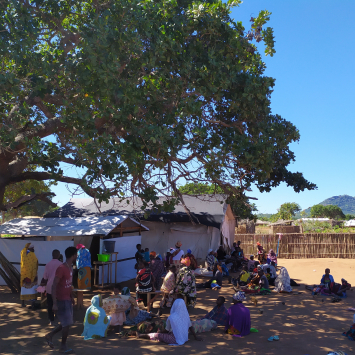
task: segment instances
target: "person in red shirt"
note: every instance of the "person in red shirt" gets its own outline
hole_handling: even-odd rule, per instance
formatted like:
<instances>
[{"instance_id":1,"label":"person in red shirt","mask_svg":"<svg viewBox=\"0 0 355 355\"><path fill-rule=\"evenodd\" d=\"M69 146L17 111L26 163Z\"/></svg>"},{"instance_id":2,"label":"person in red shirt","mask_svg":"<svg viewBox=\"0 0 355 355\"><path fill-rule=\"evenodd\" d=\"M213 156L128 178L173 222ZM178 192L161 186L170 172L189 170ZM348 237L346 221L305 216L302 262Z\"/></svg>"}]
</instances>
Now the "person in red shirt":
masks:
<instances>
[{"instance_id":1,"label":"person in red shirt","mask_svg":"<svg viewBox=\"0 0 355 355\"><path fill-rule=\"evenodd\" d=\"M57 268L52 288L53 307L52 308L56 313L60 323L54 330L46 335L45 338L50 348L54 348L52 340L54 335L61 331L62 333L62 342L59 350L68 354L73 353L72 349L67 349L66 343L69 332L70 325L73 325L73 306L75 302L72 292L72 286L73 264L75 264L77 256L77 249L74 247L68 247L65 251L66 260L62 265Z\"/></svg>"}]
</instances>

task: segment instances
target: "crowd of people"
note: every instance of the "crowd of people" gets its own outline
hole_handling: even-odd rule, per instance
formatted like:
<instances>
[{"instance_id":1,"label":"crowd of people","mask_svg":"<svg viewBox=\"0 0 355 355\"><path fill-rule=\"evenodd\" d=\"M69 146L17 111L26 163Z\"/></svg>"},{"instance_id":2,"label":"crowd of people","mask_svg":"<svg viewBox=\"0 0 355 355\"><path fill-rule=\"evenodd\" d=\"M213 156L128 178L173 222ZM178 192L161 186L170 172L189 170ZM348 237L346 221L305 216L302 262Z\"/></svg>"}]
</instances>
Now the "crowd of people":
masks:
<instances>
[{"instance_id":1,"label":"crowd of people","mask_svg":"<svg viewBox=\"0 0 355 355\"><path fill-rule=\"evenodd\" d=\"M181 249L182 243L178 241L173 248L169 248L164 259L158 254L137 244L135 257L136 263L135 268L137 273L135 289L135 297L131 297L131 290L118 284L114 285L110 296L105 298L100 295L94 296L84 318L84 329L82 335L85 340L106 337L111 330L121 332L125 335L182 346L187 340L190 333L196 340L202 340L197 334L215 329L219 326L223 326L226 333L236 337L249 335L251 329L250 312L243 304L246 294L269 294L271 285L276 292L292 292L292 287L297 285L290 277L286 268L277 268L277 256L272 248L267 255L259 241L256 246L257 261L252 254L249 259L246 258L239 242L235 243L228 254L221 245L216 251L208 250L205 260L205 267L211 275L210 280L201 284L196 284L197 261L191 250L187 249L186 253ZM41 285L46 290L49 322L56 327L44 337L50 348L54 347L52 339L55 334L62 332L61 352L71 353L66 344L70 327L73 323L73 264L78 268L78 287L82 289L91 288L91 255L84 245L80 244L75 247L70 247L65 250L65 261L58 250L52 250L52 260L46 265ZM31 309L35 307L38 283L37 276L38 264L33 245L27 243L21 254L21 294L22 306L29 300ZM188 307L195 307L197 300L197 289L202 288L222 289L224 276L236 291L233 297L233 305L227 309L223 295L218 297L214 308L203 317L194 321L190 320ZM333 295L340 298L346 296L346 292L352 286L342 278L340 285L336 283L328 268L318 284L309 287L313 294ZM159 308L156 313L139 309L140 301L149 309L159 299ZM355 318L354 323L343 336L355 341ZM170 308L170 315L165 321L161 317L164 308ZM239 276L233 279L228 272L238 270ZM123 325L130 326L129 332L123 330ZM55 323L55 314L59 323Z\"/></svg>"}]
</instances>

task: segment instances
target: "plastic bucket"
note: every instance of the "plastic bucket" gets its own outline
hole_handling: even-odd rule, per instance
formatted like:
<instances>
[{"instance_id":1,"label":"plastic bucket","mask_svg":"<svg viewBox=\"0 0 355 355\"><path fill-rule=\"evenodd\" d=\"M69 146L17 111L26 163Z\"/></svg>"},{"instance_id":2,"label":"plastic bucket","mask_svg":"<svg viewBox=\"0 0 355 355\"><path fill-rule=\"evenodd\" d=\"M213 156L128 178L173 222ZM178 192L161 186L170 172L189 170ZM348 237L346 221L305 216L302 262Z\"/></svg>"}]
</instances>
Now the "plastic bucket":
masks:
<instances>
[{"instance_id":1,"label":"plastic bucket","mask_svg":"<svg viewBox=\"0 0 355 355\"><path fill-rule=\"evenodd\" d=\"M107 253L114 253L115 251L115 242L117 241L105 241L103 242Z\"/></svg>"}]
</instances>

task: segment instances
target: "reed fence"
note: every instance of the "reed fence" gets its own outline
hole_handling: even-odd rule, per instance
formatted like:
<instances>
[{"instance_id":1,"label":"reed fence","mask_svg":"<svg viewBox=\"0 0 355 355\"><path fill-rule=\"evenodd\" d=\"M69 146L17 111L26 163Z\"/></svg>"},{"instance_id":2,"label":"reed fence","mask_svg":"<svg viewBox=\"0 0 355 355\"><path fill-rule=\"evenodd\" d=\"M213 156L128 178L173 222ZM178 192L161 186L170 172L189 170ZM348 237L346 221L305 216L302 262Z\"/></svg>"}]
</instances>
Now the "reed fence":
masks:
<instances>
[{"instance_id":1,"label":"reed fence","mask_svg":"<svg viewBox=\"0 0 355 355\"><path fill-rule=\"evenodd\" d=\"M283 234L280 240L278 257L282 258L291 259L316 258L355 258L355 235L348 233L344 234L298 233L292 233L288 234ZM263 235L257 234L235 234L235 241L241 241L241 246L246 256L251 255L257 255L257 250L256 243L260 242L266 252L273 248L276 253L279 237L278 235L268 234Z\"/></svg>"}]
</instances>

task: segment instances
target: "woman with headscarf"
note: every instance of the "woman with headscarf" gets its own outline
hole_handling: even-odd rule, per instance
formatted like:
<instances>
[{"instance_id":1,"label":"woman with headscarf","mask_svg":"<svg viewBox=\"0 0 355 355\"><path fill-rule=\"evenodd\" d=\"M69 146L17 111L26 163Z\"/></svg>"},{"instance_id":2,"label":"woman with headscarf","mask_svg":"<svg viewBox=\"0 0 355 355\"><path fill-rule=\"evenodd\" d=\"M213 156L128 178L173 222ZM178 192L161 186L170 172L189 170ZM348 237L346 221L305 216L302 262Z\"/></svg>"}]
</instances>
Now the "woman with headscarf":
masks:
<instances>
[{"instance_id":1,"label":"woman with headscarf","mask_svg":"<svg viewBox=\"0 0 355 355\"><path fill-rule=\"evenodd\" d=\"M287 270L284 266L281 270L280 274L276 277L275 282L275 287L274 291L277 292L288 293L292 292L292 288L290 285L290 283L291 281Z\"/></svg>"},{"instance_id":2,"label":"woman with headscarf","mask_svg":"<svg viewBox=\"0 0 355 355\"><path fill-rule=\"evenodd\" d=\"M185 258L188 258L190 261L190 266L191 270L196 270L198 268L197 261L195 257L192 253L191 249L187 249L187 255L186 253Z\"/></svg>"},{"instance_id":3,"label":"woman with headscarf","mask_svg":"<svg viewBox=\"0 0 355 355\"><path fill-rule=\"evenodd\" d=\"M187 297L187 302L188 306L194 307L196 303L196 281L195 276L190 267L190 260L185 258L181 259L181 263L183 267L179 270L176 278L177 292Z\"/></svg>"},{"instance_id":4,"label":"woman with headscarf","mask_svg":"<svg viewBox=\"0 0 355 355\"><path fill-rule=\"evenodd\" d=\"M104 299L102 307L105 311L108 316L109 314L111 318L110 321L110 326L114 327L118 326L118 331L121 331L122 325L126 320L126 316L125 311L132 307L138 309L135 299L130 295L130 291L128 287L124 287L121 292L119 284L114 285L113 294L107 298Z\"/></svg>"},{"instance_id":5,"label":"woman with headscarf","mask_svg":"<svg viewBox=\"0 0 355 355\"><path fill-rule=\"evenodd\" d=\"M251 322L250 312L248 308L245 307L242 303L245 298L245 292L240 291L233 295L233 299L234 305L229 308L228 311L226 328L225 329L226 333L238 337L244 336L250 334Z\"/></svg>"},{"instance_id":6,"label":"woman with headscarf","mask_svg":"<svg viewBox=\"0 0 355 355\"><path fill-rule=\"evenodd\" d=\"M110 322L110 318L106 316L105 310L102 307L102 300L101 295L95 295L91 301L92 305L87 309L86 314L84 320L84 330L82 334L85 340L102 338L107 336L107 332Z\"/></svg>"},{"instance_id":7,"label":"woman with headscarf","mask_svg":"<svg viewBox=\"0 0 355 355\"><path fill-rule=\"evenodd\" d=\"M82 244L78 244L76 247L78 251L77 254L76 264L78 271L78 289L84 289L91 288L91 255L89 250Z\"/></svg>"},{"instance_id":8,"label":"woman with headscarf","mask_svg":"<svg viewBox=\"0 0 355 355\"><path fill-rule=\"evenodd\" d=\"M27 243L21 252L21 267L20 271L21 277L21 294L20 298L22 301L22 306L25 307L25 301L31 301L31 305L30 308L34 309L34 304L37 297L38 277L37 278L38 264L38 260L34 252L34 247L31 243Z\"/></svg>"},{"instance_id":9,"label":"woman with headscarf","mask_svg":"<svg viewBox=\"0 0 355 355\"><path fill-rule=\"evenodd\" d=\"M217 259L216 258L213 254L213 250L211 249L208 250L208 255L206 256L206 260L208 267L208 269L209 271L213 271L216 263L217 263Z\"/></svg>"},{"instance_id":10,"label":"woman with headscarf","mask_svg":"<svg viewBox=\"0 0 355 355\"><path fill-rule=\"evenodd\" d=\"M163 283L161 290L164 294L163 298L160 304L160 308L162 308L165 306L169 308L172 306L173 302L176 297L175 289L176 287L176 267L175 265L171 265L169 271L165 277Z\"/></svg>"},{"instance_id":11,"label":"woman with headscarf","mask_svg":"<svg viewBox=\"0 0 355 355\"><path fill-rule=\"evenodd\" d=\"M189 330L196 340L203 340L197 336L192 326L188 312L185 304L182 299L177 299L174 303L171 309L170 315L166 322L166 327L164 332L160 332L147 334L141 334L137 331L137 338L141 338L153 340L163 342L172 345L181 345L185 344L188 340L188 336Z\"/></svg>"},{"instance_id":12,"label":"woman with headscarf","mask_svg":"<svg viewBox=\"0 0 355 355\"><path fill-rule=\"evenodd\" d=\"M274 262L276 266L277 264L277 256L273 249L270 249L269 253L267 257L269 260L270 258L270 263L273 262Z\"/></svg>"},{"instance_id":13,"label":"woman with headscarf","mask_svg":"<svg viewBox=\"0 0 355 355\"><path fill-rule=\"evenodd\" d=\"M259 243L261 242L257 242L257 249L258 259L260 263L260 264L264 264L266 261L266 257L265 252L261 244Z\"/></svg>"},{"instance_id":14,"label":"woman with headscarf","mask_svg":"<svg viewBox=\"0 0 355 355\"><path fill-rule=\"evenodd\" d=\"M161 278L164 272L164 263L161 259L161 255L155 255L157 254L153 251L150 255L151 259L150 265L150 269L154 277L154 286L156 290L159 290L161 281Z\"/></svg>"}]
</instances>

